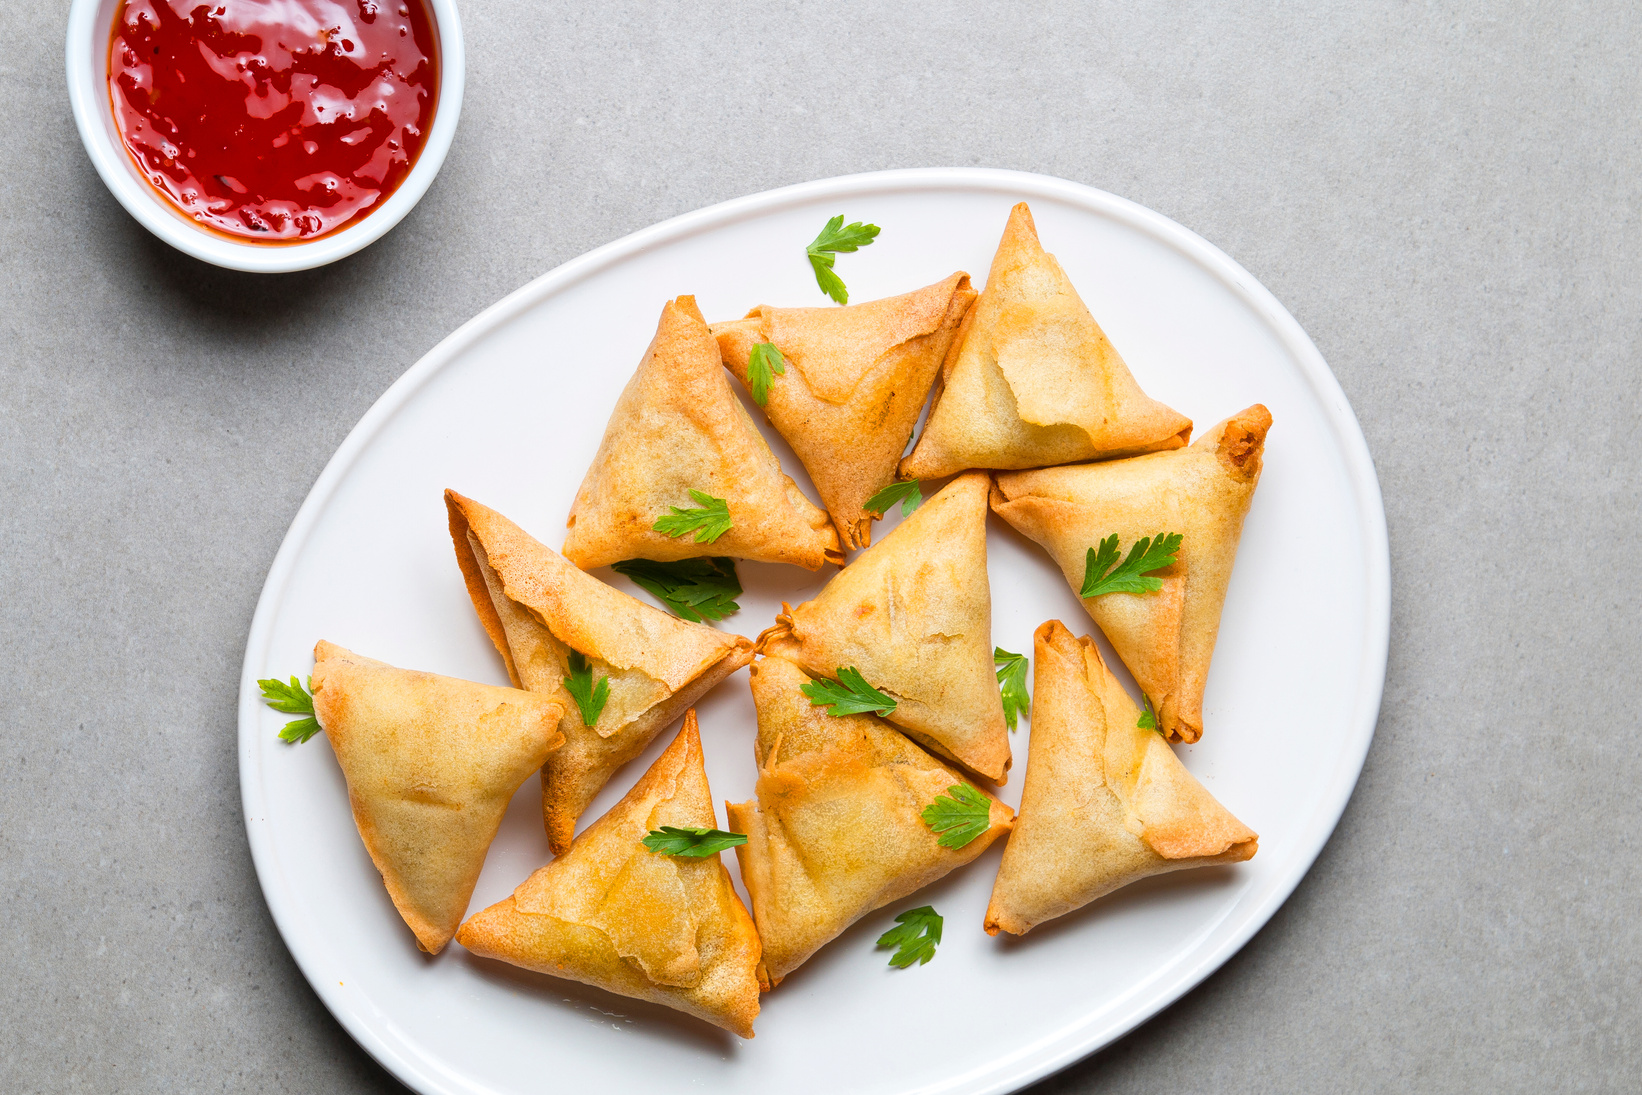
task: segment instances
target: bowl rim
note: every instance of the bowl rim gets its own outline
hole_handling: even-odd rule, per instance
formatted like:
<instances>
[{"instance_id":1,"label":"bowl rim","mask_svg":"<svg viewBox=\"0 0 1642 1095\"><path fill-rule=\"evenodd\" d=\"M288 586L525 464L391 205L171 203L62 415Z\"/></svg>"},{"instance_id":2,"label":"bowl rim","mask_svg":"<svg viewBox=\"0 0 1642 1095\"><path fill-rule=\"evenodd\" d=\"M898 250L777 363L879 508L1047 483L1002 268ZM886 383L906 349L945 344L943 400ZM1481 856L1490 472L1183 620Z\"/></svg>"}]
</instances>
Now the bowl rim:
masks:
<instances>
[{"instance_id":1,"label":"bowl rim","mask_svg":"<svg viewBox=\"0 0 1642 1095\"><path fill-rule=\"evenodd\" d=\"M71 0L65 47L66 78L74 118L82 143L104 184L129 214L152 234L183 253L220 267L248 272L275 273L307 270L333 262L367 247L395 227L426 193L441 167L453 139L460 114L465 83L465 51L456 0L426 0L439 38L440 72L437 103L428 138L409 174L380 207L344 229L311 241L273 245L239 241L194 225L139 175L115 129L106 70L114 13L121 0Z\"/></svg>"}]
</instances>

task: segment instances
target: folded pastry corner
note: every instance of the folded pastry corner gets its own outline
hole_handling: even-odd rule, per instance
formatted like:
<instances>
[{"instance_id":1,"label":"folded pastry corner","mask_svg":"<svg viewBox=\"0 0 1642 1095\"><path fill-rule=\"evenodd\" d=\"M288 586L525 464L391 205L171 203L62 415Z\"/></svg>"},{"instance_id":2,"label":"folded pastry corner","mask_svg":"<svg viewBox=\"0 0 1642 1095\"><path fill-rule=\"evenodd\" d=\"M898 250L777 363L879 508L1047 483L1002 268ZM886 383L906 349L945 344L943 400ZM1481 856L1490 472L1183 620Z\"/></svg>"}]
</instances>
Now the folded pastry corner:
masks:
<instances>
[{"instance_id":1,"label":"folded pastry corner","mask_svg":"<svg viewBox=\"0 0 1642 1095\"><path fill-rule=\"evenodd\" d=\"M472 916L460 929L456 939L473 954L671 1007L751 1039L759 1007L761 945L752 920L735 891L719 854L693 859L653 852L641 842L650 831L663 827L714 828L717 820L704 767L696 717L692 708L673 743L618 804L581 834L566 853L535 872L506 899Z\"/></svg>"},{"instance_id":2,"label":"folded pastry corner","mask_svg":"<svg viewBox=\"0 0 1642 1095\"><path fill-rule=\"evenodd\" d=\"M570 847L577 819L618 768L639 755L659 733L716 684L751 660L751 643L746 638L671 616L589 576L500 514L449 489L445 494L452 542L474 607L517 685L560 704L565 745L550 755L542 769L544 826L556 855ZM590 726L565 685L573 655L585 659L591 682L606 681L607 696Z\"/></svg>"},{"instance_id":3,"label":"folded pastry corner","mask_svg":"<svg viewBox=\"0 0 1642 1095\"><path fill-rule=\"evenodd\" d=\"M759 659L750 672L758 724L755 752L759 770L755 800L726 806L731 827L749 838L736 852L762 942L768 979L775 984L860 917L931 883L974 858L1010 828L1011 809L988 794L988 827L959 848L944 847L920 814L962 779L958 772L931 756L888 724L869 714L832 717L800 691L809 677L793 662L777 656Z\"/></svg>"},{"instance_id":4,"label":"folded pastry corner","mask_svg":"<svg viewBox=\"0 0 1642 1095\"><path fill-rule=\"evenodd\" d=\"M1032 731L1020 811L1004 854L985 918L985 931L1020 934L1143 877L1191 867L1245 861L1257 852L1257 836L1198 784L1157 731L1139 726L1142 712L1109 671L1091 637L1076 638L1058 621L1049 621L1036 631Z\"/></svg>"},{"instance_id":5,"label":"folded pastry corner","mask_svg":"<svg viewBox=\"0 0 1642 1095\"><path fill-rule=\"evenodd\" d=\"M759 638L757 652L785 656L815 676L836 677L841 668L854 667L869 684L896 699L888 720L925 746L995 783L1003 784L1011 763L1009 737L994 670L985 528L990 479L978 471L957 478L924 503L889 534L833 577L812 600L785 610Z\"/></svg>"},{"instance_id":6,"label":"folded pastry corner","mask_svg":"<svg viewBox=\"0 0 1642 1095\"><path fill-rule=\"evenodd\" d=\"M876 492L894 481L897 465L960 323L977 296L961 270L934 284L904 295L840 307L810 308L755 307L744 319L711 325L724 363L750 391L749 370L755 346L772 344L780 353L786 371L770 380L764 408L768 420L788 442L804 466L833 520L845 550L870 544L872 516L863 507Z\"/></svg>"},{"instance_id":7,"label":"folded pastry corner","mask_svg":"<svg viewBox=\"0 0 1642 1095\"><path fill-rule=\"evenodd\" d=\"M655 337L621 395L569 515L562 555L584 570L632 558L670 561L706 555L795 564L813 570L844 558L828 514L811 503L787 475L732 390L716 344L692 296L682 296L664 305ZM725 506L720 522L706 521L674 536L654 526L679 510L715 510L720 500Z\"/></svg>"},{"instance_id":8,"label":"folded pastry corner","mask_svg":"<svg viewBox=\"0 0 1642 1095\"><path fill-rule=\"evenodd\" d=\"M423 951L437 955L456 931L512 795L564 740L558 729L563 709L550 698L512 688L494 686L393 667L322 640L316 645L311 680L315 715L343 770L356 826L394 904Z\"/></svg>"},{"instance_id":9,"label":"folded pastry corner","mask_svg":"<svg viewBox=\"0 0 1642 1095\"><path fill-rule=\"evenodd\" d=\"M1155 573L1163 587L1153 592L1108 592L1082 601L1156 709L1159 724L1171 741L1196 742L1203 732L1203 695L1242 527L1262 469L1264 440L1273 420L1266 407L1256 404L1217 424L1187 448L1098 463L997 474L991 507L1015 528L1044 547L1059 565L1074 590L1082 592L1089 550L1114 534L1125 553L1139 540L1167 532L1183 536L1174 565Z\"/></svg>"},{"instance_id":10,"label":"folded pastry corner","mask_svg":"<svg viewBox=\"0 0 1642 1095\"><path fill-rule=\"evenodd\" d=\"M913 452L900 464L903 477L941 477L969 468L1024 469L1182 447L1190 436L1191 420L1144 394L1054 258L1042 249L1028 206L1021 202L1012 209L984 288L975 303L944 366L935 401Z\"/></svg>"}]
</instances>

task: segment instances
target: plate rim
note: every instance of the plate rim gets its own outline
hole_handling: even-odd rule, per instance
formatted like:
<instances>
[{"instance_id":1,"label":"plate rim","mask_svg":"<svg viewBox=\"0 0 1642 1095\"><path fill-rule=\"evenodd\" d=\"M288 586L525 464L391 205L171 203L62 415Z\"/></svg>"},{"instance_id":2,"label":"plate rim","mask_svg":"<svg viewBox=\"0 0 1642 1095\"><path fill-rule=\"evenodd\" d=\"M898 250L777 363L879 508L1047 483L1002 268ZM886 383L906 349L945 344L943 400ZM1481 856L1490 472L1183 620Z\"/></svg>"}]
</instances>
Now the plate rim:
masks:
<instances>
[{"instance_id":1,"label":"plate rim","mask_svg":"<svg viewBox=\"0 0 1642 1095\"><path fill-rule=\"evenodd\" d=\"M815 180L735 198L668 219L592 249L529 281L456 328L393 382L350 430L309 490L280 544L258 599L242 661L238 718L238 758L243 815L257 880L282 941L315 994L354 1040L399 1081L426 1095L483 1090L427 1055L409 1056L380 1032L392 1020L363 1014L357 1000L322 976L306 938L296 928L295 897L285 890L265 812L259 751L262 718L256 672L266 661L273 620L300 551L347 471L378 432L421 388L475 342L520 313L642 251L782 208L826 198L911 191L977 191L1058 201L1125 222L1194 260L1264 319L1314 391L1342 457L1361 523L1365 583L1364 652L1346 752L1326 783L1313 819L1304 826L1311 838L1237 930L1170 974L1136 986L1134 1002L1112 1021L1096 1022L1052 1036L1053 1044L1024 1047L981 1075L953 1077L942 1089L972 1095L1004 1095L1055 1073L1113 1043L1185 995L1237 953L1289 898L1333 834L1360 777L1378 720L1389 652L1390 564L1388 532L1380 486L1365 436L1339 382L1306 332L1269 290L1219 248L1173 220L1125 198L1070 180L1016 170L952 167L896 169Z\"/></svg>"}]
</instances>

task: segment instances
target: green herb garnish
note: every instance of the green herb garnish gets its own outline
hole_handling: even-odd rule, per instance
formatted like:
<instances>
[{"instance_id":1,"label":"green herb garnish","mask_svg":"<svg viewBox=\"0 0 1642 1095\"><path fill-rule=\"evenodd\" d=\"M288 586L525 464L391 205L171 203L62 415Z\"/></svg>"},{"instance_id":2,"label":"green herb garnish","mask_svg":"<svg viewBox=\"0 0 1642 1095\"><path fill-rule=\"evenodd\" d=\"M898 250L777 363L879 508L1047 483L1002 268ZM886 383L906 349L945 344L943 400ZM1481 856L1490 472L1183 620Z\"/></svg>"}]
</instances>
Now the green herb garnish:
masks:
<instances>
[{"instance_id":1,"label":"green herb garnish","mask_svg":"<svg viewBox=\"0 0 1642 1095\"><path fill-rule=\"evenodd\" d=\"M1142 729L1157 730L1158 726L1155 711L1148 696L1142 693L1143 710L1137 721L1137 727Z\"/></svg>"},{"instance_id":2,"label":"green herb garnish","mask_svg":"<svg viewBox=\"0 0 1642 1095\"><path fill-rule=\"evenodd\" d=\"M996 675L1000 686L1000 693L1006 721L1011 732L1017 728L1018 714L1029 711L1030 699L1025 683L1028 661L1026 656L1009 652L1000 647L995 647L994 660L997 667Z\"/></svg>"},{"instance_id":3,"label":"green herb garnish","mask_svg":"<svg viewBox=\"0 0 1642 1095\"><path fill-rule=\"evenodd\" d=\"M665 825L649 832L642 842L652 853L691 858L703 858L733 847L746 844L749 839L746 835L719 830L715 828L682 828Z\"/></svg>"},{"instance_id":4,"label":"green herb garnish","mask_svg":"<svg viewBox=\"0 0 1642 1095\"><path fill-rule=\"evenodd\" d=\"M898 926L884 933L876 942L878 947L894 947L898 950L889 960L890 965L897 968L905 968L916 962L924 965L934 956L936 947L941 941L943 918L929 905L903 912L894 919Z\"/></svg>"},{"instance_id":5,"label":"green herb garnish","mask_svg":"<svg viewBox=\"0 0 1642 1095\"><path fill-rule=\"evenodd\" d=\"M1178 533L1160 533L1153 537L1144 537L1133 544L1126 558L1119 563L1119 538L1115 533L1101 541L1098 554L1094 548L1089 548L1086 559L1086 571L1080 597L1087 598L1116 592L1133 593L1153 592L1162 588L1162 579L1147 576L1150 572L1165 568L1174 563L1184 537Z\"/></svg>"},{"instance_id":6,"label":"green herb garnish","mask_svg":"<svg viewBox=\"0 0 1642 1095\"><path fill-rule=\"evenodd\" d=\"M867 712L872 712L882 717L888 715L896 709L897 701L867 683L855 667L840 667L837 671L837 680L810 680L800 687L813 706L830 707L829 714L836 717Z\"/></svg>"},{"instance_id":7,"label":"green herb garnish","mask_svg":"<svg viewBox=\"0 0 1642 1095\"><path fill-rule=\"evenodd\" d=\"M760 406L766 406L773 376L785 374L785 359L774 343L758 343L752 348L748 368L748 386L755 402Z\"/></svg>"},{"instance_id":8,"label":"green herb garnish","mask_svg":"<svg viewBox=\"0 0 1642 1095\"><path fill-rule=\"evenodd\" d=\"M864 512L872 513L882 517L899 502L903 517L909 516L923 501L919 480L913 479L893 483L879 490L869 498L863 507Z\"/></svg>"},{"instance_id":9,"label":"green herb garnish","mask_svg":"<svg viewBox=\"0 0 1642 1095\"><path fill-rule=\"evenodd\" d=\"M880 231L879 226L857 222L844 226L842 214L830 219L817 237L805 249L820 289L838 304L848 303L848 289L833 271L834 253L853 252L872 243Z\"/></svg>"},{"instance_id":10,"label":"green herb garnish","mask_svg":"<svg viewBox=\"0 0 1642 1095\"><path fill-rule=\"evenodd\" d=\"M743 592L736 573L733 559L726 557L698 557L672 562L632 559L613 564L612 569L626 576L665 603L674 614L688 621L719 620L740 609L734 598Z\"/></svg>"},{"instance_id":11,"label":"green herb garnish","mask_svg":"<svg viewBox=\"0 0 1642 1095\"><path fill-rule=\"evenodd\" d=\"M566 690L576 702L584 725L590 727L596 723L609 697L609 677L601 677L594 683L591 665L586 657L577 651L571 650L568 657L569 671L563 683Z\"/></svg>"},{"instance_id":12,"label":"green herb garnish","mask_svg":"<svg viewBox=\"0 0 1642 1095\"><path fill-rule=\"evenodd\" d=\"M920 816L931 831L939 835L938 844L949 849L960 849L989 830L991 805L986 796L967 783L951 785L945 794L938 795L930 805L925 807Z\"/></svg>"},{"instance_id":13,"label":"green herb garnish","mask_svg":"<svg viewBox=\"0 0 1642 1095\"><path fill-rule=\"evenodd\" d=\"M717 498L691 488L688 492L699 508L670 507L673 514L657 519L652 529L675 538L694 532L696 543L711 543L728 531L733 524L725 499Z\"/></svg>"},{"instance_id":14,"label":"green herb garnish","mask_svg":"<svg viewBox=\"0 0 1642 1095\"><path fill-rule=\"evenodd\" d=\"M288 685L277 679L259 679L258 683L261 689L265 703L275 710L283 713L304 715L308 717L289 722L279 733L279 738L289 743L304 743L320 732L321 728L314 715L313 699L311 693L311 676L306 689L296 676L292 676Z\"/></svg>"}]
</instances>

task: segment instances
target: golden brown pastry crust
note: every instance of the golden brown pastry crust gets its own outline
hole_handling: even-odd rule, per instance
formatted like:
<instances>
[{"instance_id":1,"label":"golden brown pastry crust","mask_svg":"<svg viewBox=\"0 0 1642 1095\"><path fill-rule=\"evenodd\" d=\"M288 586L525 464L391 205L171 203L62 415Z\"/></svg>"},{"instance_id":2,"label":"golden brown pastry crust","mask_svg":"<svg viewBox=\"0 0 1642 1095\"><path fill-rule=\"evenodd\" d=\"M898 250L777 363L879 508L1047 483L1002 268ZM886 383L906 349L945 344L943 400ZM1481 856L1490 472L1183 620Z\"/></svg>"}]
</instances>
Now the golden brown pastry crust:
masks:
<instances>
[{"instance_id":1,"label":"golden brown pastry crust","mask_svg":"<svg viewBox=\"0 0 1642 1095\"><path fill-rule=\"evenodd\" d=\"M697 859L653 854L641 842L647 833L662 826L709 829L718 825L704 768L695 712L690 710L675 741L618 804L580 835L569 852L536 871L509 897L471 917L458 931L458 941L475 954L671 1007L751 1039L759 1007L761 946L752 920L735 891L719 854Z\"/></svg>"},{"instance_id":2,"label":"golden brown pastry crust","mask_svg":"<svg viewBox=\"0 0 1642 1095\"><path fill-rule=\"evenodd\" d=\"M990 479L983 473L972 473L955 479L831 580L814 599L784 611L758 641L758 652L786 656L815 676L834 677L840 667L855 666L867 682L896 698L897 706L887 719L925 746L996 783L1003 783L1011 762L1008 732L996 681L990 630L990 597L986 558L985 523Z\"/></svg>"},{"instance_id":3,"label":"golden brown pastry crust","mask_svg":"<svg viewBox=\"0 0 1642 1095\"><path fill-rule=\"evenodd\" d=\"M1032 730L1021 808L1002 861L983 926L990 935L1002 930L1018 935L1142 877L1190 867L1247 860L1257 851L1257 836L1219 804L1184 767L1159 733L1137 727L1141 711L1108 670L1091 638L1076 638L1058 621L1049 621L1035 632Z\"/></svg>"},{"instance_id":4,"label":"golden brown pastry crust","mask_svg":"<svg viewBox=\"0 0 1642 1095\"><path fill-rule=\"evenodd\" d=\"M500 514L449 489L445 495L453 544L474 606L517 685L549 697L562 706L565 745L551 754L542 769L544 823L552 850L558 855L570 847L577 819L618 768L639 755L662 729L720 681L751 660L751 643L743 637L671 616L585 574ZM596 675L610 680L610 697L595 726L584 726L579 708L562 685L569 650L592 659Z\"/></svg>"},{"instance_id":5,"label":"golden brown pastry crust","mask_svg":"<svg viewBox=\"0 0 1642 1095\"><path fill-rule=\"evenodd\" d=\"M1115 532L1125 553L1138 538L1179 531L1184 538L1175 565L1156 574L1164 581L1161 591L1140 594L1114 593L1084 600L1085 606L1154 705L1162 727L1172 741L1194 742L1201 736L1203 694L1243 522L1260 476L1264 441L1272 416L1259 403L1216 425L1187 448L1110 462L998 474L991 507L1015 528L1044 547L1057 562L1074 590L1082 589L1087 550Z\"/></svg>"},{"instance_id":6,"label":"golden brown pastry crust","mask_svg":"<svg viewBox=\"0 0 1642 1095\"><path fill-rule=\"evenodd\" d=\"M946 363L926 425L913 452L899 466L903 477L941 477L970 468L1023 469L1182 447L1190 436L1191 420L1144 394L1052 255L1043 251L1026 203L1012 209L984 289L966 318Z\"/></svg>"},{"instance_id":7,"label":"golden brown pastry crust","mask_svg":"<svg viewBox=\"0 0 1642 1095\"><path fill-rule=\"evenodd\" d=\"M733 393L717 347L692 297L682 296L664 306L654 339L619 399L571 510L563 555L584 570L632 558L669 561L706 555L795 564L811 570L843 558L835 530L825 512L813 505L783 471L759 431ZM712 543L696 543L693 533L675 538L653 530L652 525L674 508L695 508L690 489L726 500L734 526Z\"/></svg>"},{"instance_id":8,"label":"golden brown pastry crust","mask_svg":"<svg viewBox=\"0 0 1642 1095\"><path fill-rule=\"evenodd\" d=\"M991 796L991 828L960 849L943 848L920 816L922 810L963 777L873 715L829 716L799 691L808 677L797 665L778 656L757 660L750 673L758 720L756 754L760 773L754 801L726 805L731 827L750 839L736 851L764 947L764 963L771 982L778 982L862 915L918 890L978 856L1011 826L1012 810Z\"/></svg>"},{"instance_id":9,"label":"golden brown pastry crust","mask_svg":"<svg viewBox=\"0 0 1642 1095\"><path fill-rule=\"evenodd\" d=\"M321 640L316 646L312 686L316 716L344 772L356 826L393 902L424 952L438 954L457 928L509 802L517 788L562 742L560 704L529 692L400 669Z\"/></svg>"},{"instance_id":10,"label":"golden brown pastry crust","mask_svg":"<svg viewBox=\"0 0 1642 1095\"><path fill-rule=\"evenodd\" d=\"M831 515L845 550L869 545L873 518L863 508L873 494L894 481L897 465L961 321L976 297L966 273L957 272L940 282L908 294L843 307L807 308L756 307L744 319L711 325L725 365L746 385L753 346L772 342L783 355L787 370L771 386L764 412L801 461Z\"/></svg>"}]
</instances>

